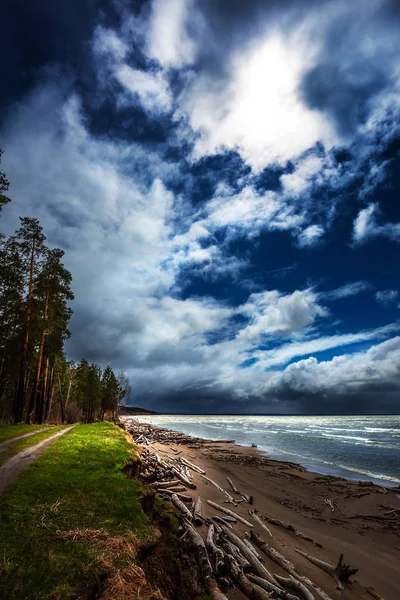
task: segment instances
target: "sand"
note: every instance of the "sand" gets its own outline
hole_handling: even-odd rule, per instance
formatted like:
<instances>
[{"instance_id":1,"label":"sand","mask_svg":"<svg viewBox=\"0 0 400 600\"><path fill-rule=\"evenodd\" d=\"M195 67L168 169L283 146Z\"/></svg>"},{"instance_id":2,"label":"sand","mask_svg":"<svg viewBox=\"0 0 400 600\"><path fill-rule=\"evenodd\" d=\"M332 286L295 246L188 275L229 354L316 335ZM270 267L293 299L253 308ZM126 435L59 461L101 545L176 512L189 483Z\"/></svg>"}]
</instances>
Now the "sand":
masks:
<instances>
[{"instance_id":1,"label":"sand","mask_svg":"<svg viewBox=\"0 0 400 600\"><path fill-rule=\"evenodd\" d=\"M279 519L290 524L323 546L318 547L275 525L266 522L273 535L272 540L258 524L253 530L293 562L297 569L320 586L333 599L369 599L373 597L364 588L371 586L386 600L400 600L400 489L380 487L371 483L351 481L332 476L325 476L307 471L292 463L269 459L256 449L240 446L233 443L214 443L210 441L197 447L181 444L157 443L151 444L150 448L162 457L184 457L205 470L207 476L231 493L226 477L230 477L241 492L254 497L254 506L262 517ZM295 547L335 565L341 552L346 563L359 569L352 585L347 585L344 591L337 590L333 579L296 552ZM187 491L196 499L199 494L204 500L209 499L233 510L249 520L248 510L253 507L244 502L235 507L231 504L224 504L224 496L215 488L203 480L200 474L194 472L192 477L198 489ZM274 573L288 575L264 556L267 567ZM220 513L203 502L204 515L210 517ZM226 593L231 600L238 600L244 597L241 593L234 589ZM238 523L233 526L242 535L247 527ZM326 503L326 498L332 501L335 511Z\"/></svg>"}]
</instances>

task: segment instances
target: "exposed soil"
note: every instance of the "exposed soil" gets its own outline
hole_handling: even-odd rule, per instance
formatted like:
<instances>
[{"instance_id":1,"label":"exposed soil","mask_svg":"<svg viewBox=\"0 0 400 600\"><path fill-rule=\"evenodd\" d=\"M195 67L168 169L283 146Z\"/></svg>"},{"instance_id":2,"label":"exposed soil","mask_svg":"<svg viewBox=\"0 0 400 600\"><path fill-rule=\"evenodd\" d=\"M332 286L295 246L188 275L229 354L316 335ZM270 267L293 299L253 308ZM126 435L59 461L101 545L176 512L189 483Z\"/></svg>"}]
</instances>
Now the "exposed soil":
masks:
<instances>
[{"instance_id":1,"label":"exposed soil","mask_svg":"<svg viewBox=\"0 0 400 600\"><path fill-rule=\"evenodd\" d=\"M151 584L152 588L161 592L162 596L169 600L186 600L200 598L205 594L201 584L201 577L199 573L195 557L185 549L185 542L180 540L177 535L164 530L158 543L141 564L146 576L147 581Z\"/></svg>"}]
</instances>

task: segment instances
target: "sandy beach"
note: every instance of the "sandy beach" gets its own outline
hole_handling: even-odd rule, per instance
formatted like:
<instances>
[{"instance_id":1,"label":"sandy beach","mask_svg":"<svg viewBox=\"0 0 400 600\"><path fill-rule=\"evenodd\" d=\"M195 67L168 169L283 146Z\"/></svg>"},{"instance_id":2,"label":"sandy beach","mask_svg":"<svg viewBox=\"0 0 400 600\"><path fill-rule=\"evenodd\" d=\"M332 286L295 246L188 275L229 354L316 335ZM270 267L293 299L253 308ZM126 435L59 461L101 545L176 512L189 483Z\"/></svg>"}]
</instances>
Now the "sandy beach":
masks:
<instances>
[{"instance_id":1,"label":"sandy beach","mask_svg":"<svg viewBox=\"0 0 400 600\"><path fill-rule=\"evenodd\" d=\"M272 534L272 539L261 526L254 522L254 531L293 562L297 569L316 583L333 599L370 599L374 597L365 589L371 587L385 600L398 600L400 596L400 490L396 488L385 488L366 482L351 481L332 476L325 476L307 471L295 464L270 459L257 450L232 443L217 443L210 441L199 443L157 442L147 446L162 458L185 458L206 471L207 476L231 493L227 480L229 476L240 491L254 498L254 506L244 502L235 507L224 503L223 494L207 482L196 472L191 473L197 490L189 490L194 500L200 495L204 501L211 500L231 509L249 520L248 510L255 508L260 516L267 519L277 519L289 524L322 547L316 546L279 526L265 521ZM333 579L298 553L295 548L335 565L340 554L344 553L344 562L359 569L351 585L346 585L344 590L338 590ZM285 575L283 570L263 555L266 566L274 573ZM203 502L204 517L222 514ZM237 589L227 591L228 598L237 600L245 598ZM238 522L234 524L235 532L242 536L248 528ZM205 534L207 528L203 525L200 531ZM151 429L158 429L144 424Z\"/></svg>"}]
</instances>

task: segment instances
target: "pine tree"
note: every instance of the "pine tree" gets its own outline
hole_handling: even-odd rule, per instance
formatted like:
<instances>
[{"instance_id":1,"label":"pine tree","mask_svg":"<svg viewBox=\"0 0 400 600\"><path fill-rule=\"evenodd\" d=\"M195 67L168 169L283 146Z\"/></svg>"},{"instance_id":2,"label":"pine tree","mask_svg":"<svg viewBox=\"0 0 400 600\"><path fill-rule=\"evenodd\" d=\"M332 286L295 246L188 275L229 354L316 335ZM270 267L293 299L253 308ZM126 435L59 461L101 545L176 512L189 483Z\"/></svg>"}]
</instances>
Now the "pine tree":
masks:
<instances>
[{"instance_id":1,"label":"pine tree","mask_svg":"<svg viewBox=\"0 0 400 600\"><path fill-rule=\"evenodd\" d=\"M18 250L25 273L27 289L23 330L23 336L22 347L20 357L20 365L17 391L14 408L14 422L17 423L21 421L24 407L27 384L28 348L33 298L33 286L34 278L38 271L42 260L45 248L44 243L45 238L38 220L33 218L20 217L21 225L11 240Z\"/></svg>"},{"instance_id":2,"label":"pine tree","mask_svg":"<svg viewBox=\"0 0 400 600\"><path fill-rule=\"evenodd\" d=\"M4 192L7 192L9 188L9 183L4 172L0 169L0 214L1 212L3 207L6 203L10 202L10 200L6 195L5 197ZM0 149L0 162L1 164L1 159L3 152L4 151Z\"/></svg>"},{"instance_id":3,"label":"pine tree","mask_svg":"<svg viewBox=\"0 0 400 600\"><path fill-rule=\"evenodd\" d=\"M35 423L42 423L44 410L43 399L38 394L38 388L41 377L45 340L46 336L50 336L49 350L53 345L53 350L61 357L64 337L67 333L67 325L71 312L67 305L68 301L73 299L70 285L72 278L70 272L66 270L61 261L65 253L60 249L46 250L46 258L36 282L36 295L39 301L38 303L41 308L41 327L36 366L31 394L30 404L27 415L27 422L30 422L31 412L35 409ZM61 415L65 418L65 410L63 406Z\"/></svg>"},{"instance_id":4,"label":"pine tree","mask_svg":"<svg viewBox=\"0 0 400 600\"><path fill-rule=\"evenodd\" d=\"M0 367L0 420L13 411L9 403L13 399L15 382L18 375L18 362L21 343L21 325L24 313L24 281L23 268L18 250L12 242L3 237L0 241Z\"/></svg>"},{"instance_id":5,"label":"pine tree","mask_svg":"<svg viewBox=\"0 0 400 600\"><path fill-rule=\"evenodd\" d=\"M118 408L121 390L117 379L113 371L110 366L107 366L103 373L102 380L101 416L102 421L106 412L111 412L112 419L115 420L115 414Z\"/></svg>"}]
</instances>

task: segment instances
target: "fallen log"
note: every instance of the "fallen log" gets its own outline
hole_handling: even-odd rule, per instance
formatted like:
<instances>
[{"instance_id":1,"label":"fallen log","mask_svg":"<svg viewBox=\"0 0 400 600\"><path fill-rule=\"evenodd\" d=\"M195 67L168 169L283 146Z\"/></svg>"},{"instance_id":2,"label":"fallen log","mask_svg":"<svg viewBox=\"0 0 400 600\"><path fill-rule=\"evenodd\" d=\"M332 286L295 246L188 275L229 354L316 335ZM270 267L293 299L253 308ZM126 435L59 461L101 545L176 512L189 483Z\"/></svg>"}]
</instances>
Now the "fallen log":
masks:
<instances>
[{"instance_id":1,"label":"fallen log","mask_svg":"<svg viewBox=\"0 0 400 600\"><path fill-rule=\"evenodd\" d=\"M275 574L275 577L280 584L285 587L293 590L297 592L306 600L314 600L314 596L303 583L296 579L291 575L287 578Z\"/></svg>"},{"instance_id":2,"label":"fallen log","mask_svg":"<svg viewBox=\"0 0 400 600\"><path fill-rule=\"evenodd\" d=\"M293 564L280 553L268 544L252 531L250 531L250 539L272 560L296 579L309 586L324 600L332 600L323 590L307 577L302 575L298 572Z\"/></svg>"},{"instance_id":3,"label":"fallen log","mask_svg":"<svg viewBox=\"0 0 400 600\"><path fill-rule=\"evenodd\" d=\"M370 586L365 588L365 590L376 600L384 600L382 596L381 596L375 591L373 587Z\"/></svg>"},{"instance_id":4,"label":"fallen log","mask_svg":"<svg viewBox=\"0 0 400 600\"><path fill-rule=\"evenodd\" d=\"M196 489L196 485L191 481L177 469L174 467L172 467L171 471L180 481L184 483L186 487L188 487L192 489Z\"/></svg>"},{"instance_id":5,"label":"fallen log","mask_svg":"<svg viewBox=\"0 0 400 600\"><path fill-rule=\"evenodd\" d=\"M199 496L196 501L193 508L193 519L195 524L200 525L203 523L202 506L202 500L200 496Z\"/></svg>"},{"instance_id":6,"label":"fallen log","mask_svg":"<svg viewBox=\"0 0 400 600\"><path fill-rule=\"evenodd\" d=\"M195 471L201 474L205 475L206 471L196 465L195 465L183 457L179 459L183 464Z\"/></svg>"},{"instance_id":7,"label":"fallen log","mask_svg":"<svg viewBox=\"0 0 400 600\"><path fill-rule=\"evenodd\" d=\"M235 559L230 555L228 555L227 560L229 567L229 571L232 578L235 584L244 595L251 600L270 600L271 597L269 593L268 593L256 584L249 581L249 580L245 575Z\"/></svg>"},{"instance_id":8,"label":"fallen log","mask_svg":"<svg viewBox=\"0 0 400 600\"><path fill-rule=\"evenodd\" d=\"M237 504L231 495L227 492L214 481L208 477L204 475L200 476L209 483L211 484L223 494L227 497L227 502L231 503L237 506Z\"/></svg>"},{"instance_id":9,"label":"fallen log","mask_svg":"<svg viewBox=\"0 0 400 600\"><path fill-rule=\"evenodd\" d=\"M273 536L270 530L260 518L257 514L256 511L248 511L250 516L269 534L272 539Z\"/></svg>"},{"instance_id":10,"label":"fallen log","mask_svg":"<svg viewBox=\"0 0 400 600\"><path fill-rule=\"evenodd\" d=\"M175 485L179 485L180 484L180 480L170 480L172 481L167 481L155 482L151 485L157 489L162 488L169 488Z\"/></svg>"},{"instance_id":11,"label":"fallen log","mask_svg":"<svg viewBox=\"0 0 400 600\"><path fill-rule=\"evenodd\" d=\"M231 542L239 549L241 553L244 557L250 564L255 574L275 585L278 586L278 585L274 577L266 568L256 557L253 551L252 551L246 546L242 540L231 531L223 527L223 531Z\"/></svg>"},{"instance_id":12,"label":"fallen log","mask_svg":"<svg viewBox=\"0 0 400 600\"><path fill-rule=\"evenodd\" d=\"M208 552L209 557L212 557L212 562L215 573L219 575L224 573L225 564L223 551L215 545L214 540L214 526L211 522L208 527L208 530L205 544Z\"/></svg>"},{"instance_id":13,"label":"fallen log","mask_svg":"<svg viewBox=\"0 0 400 600\"><path fill-rule=\"evenodd\" d=\"M255 556L259 561L263 563L265 562L261 556L257 551L256 549L252 544L247 538L244 538L243 541L246 546L253 552Z\"/></svg>"},{"instance_id":14,"label":"fallen log","mask_svg":"<svg viewBox=\"0 0 400 600\"><path fill-rule=\"evenodd\" d=\"M320 548L324 547L322 545L315 541L311 538L305 535L290 524L277 519L267 518L267 521L271 524L275 525L293 533L298 537L306 541L311 542L315 546Z\"/></svg>"},{"instance_id":15,"label":"fallen log","mask_svg":"<svg viewBox=\"0 0 400 600\"><path fill-rule=\"evenodd\" d=\"M239 493L244 501L248 502L249 504L253 505L254 501L254 499L252 495L249 496L246 494L239 492Z\"/></svg>"},{"instance_id":16,"label":"fallen log","mask_svg":"<svg viewBox=\"0 0 400 600\"><path fill-rule=\"evenodd\" d=\"M358 568L354 568L347 565L343 563L343 554L340 555L338 562L336 566L330 564L324 561L310 555L296 548L296 552L303 556L312 563L317 566L322 570L327 573L333 578L337 585L337 589L343 590L344 586L342 585L341 580L348 584L352 583L349 578L351 576L357 573Z\"/></svg>"},{"instance_id":17,"label":"fallen log","mask_svg":"<svg viewBox=\"0 0 400 600\"><path fill-rule=\"evenodd\" d=\"M331 508L331 512L335 512L333 511L335 510L334 505L330 498L325 498L325 503Z\"/></svg>"},{"instance_id":18,"label":"fallen log","mask_svg":"<svg viewBox=\"0 0 400 600\"><path fill-rule=\"evenodd\" d=\"M196 556L203 578L206 590L213 600L228 600L226 596L221 591L214 577L212 567L207 552L206 546L201 536L189 522L185 522L185 525L188 537L196 550Z\"/></svg>"},{"instance_id":19,"label":"fallen log","mask_svg":"<svg viewBox=\"0 0 400 600\"><path fill-rule=\"evenodd\" d=\"M221 506L214 502L207 499L207 503L214 508L237 519L239 521L252 529L253 525L239 515L238 515L229 509L226 508Z\"/></svg>"},{"instance_id":20,"label":"fallen log","mask_svg":"<svg viewBox=\"0 0 400 600\"><path fill-rule=\"evenodd\" d=\"M251 571L251 566L249 562L240 552L239 549L224 536L219 536L218 543L223 549L227 555L234 557L240 567L244 571L242 572L247 572Z\"/></svg>"},{"instance_id":21,"label":"fallen log","mask_svg":"<svg viewBox=\"0 0 400 600\"><path fill-rule=\"evenodd\" d=\"M193 517L190 511L187 507L178 497L175 493L171 495L171 500L175 507L182 512L185 516L185 517L191 521Z\"/></svg>"},{"instance_id":22,"label":"fallen log","mask_svg":"<svg viewBox=\"0 0 400 600\"><path fill-rule=\"evenodd\" d=\"M223 524L227 526L228 528L233 529L232 525L224 521L223 517L218 516L216 515L217 516L212 516L211 519L215 522L219 524Z\"/></svg>"},{"instance_id":23,"label":"fallen log","mask_svg":"<svg viewBox=\"0 0 400 600\"><path fill-rule=\"evenodd\" d=\"M179 485L180 486L175 486L167 488L166 489L165 487L166 491L170 491L175 493L178 492L183 492L187 491L185 486Z\"/></svg>"},{"instance_id":24,"label":"fallen log","mask_svg":"<svg viewBox=\"0 0 400 600\"><path fill-rule=\"evenodd\" d=\"M237 489L232 480L228 477L226 477L227 481L231 488L234 493L239 493Z\"/></svg>"},{"instance_id":25,"label":"fallen log","mask_svg":"<svg viewBox=\"0 0 400 600\"><path fill-rule=\"evenodd\" d=\"M291 594L285 590L272 584L266 580L258 576L249 574L248 579L252 582L262 587L265 591L273 593L273 596L282 600L299 600L298 597Z\"/></svg>"},{"instance_id":26,"label":"fallen log","mask_svg":"<svg viewBox=\"0 0 400 600\"><path fill-rule=\"evenodd\" d=\"M160 490L156 490L157 493L164 494L171 496L175 493L178 497L180 499L185 502L192 502L192 497L186 494L180 493L178 491L178 493L169 490L161 489Z\"/></svg>"}]
</instances>

